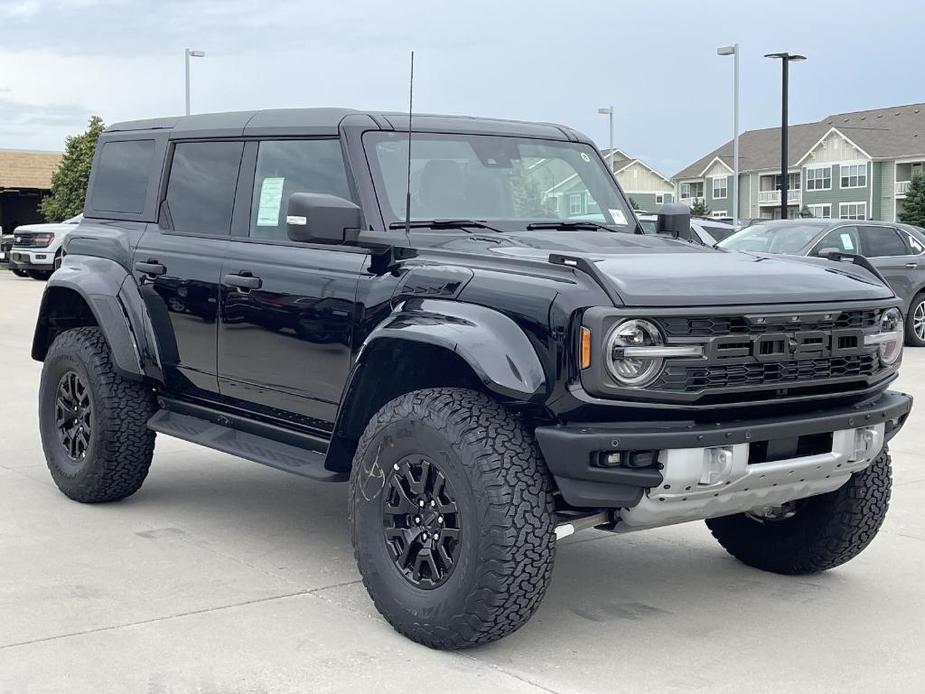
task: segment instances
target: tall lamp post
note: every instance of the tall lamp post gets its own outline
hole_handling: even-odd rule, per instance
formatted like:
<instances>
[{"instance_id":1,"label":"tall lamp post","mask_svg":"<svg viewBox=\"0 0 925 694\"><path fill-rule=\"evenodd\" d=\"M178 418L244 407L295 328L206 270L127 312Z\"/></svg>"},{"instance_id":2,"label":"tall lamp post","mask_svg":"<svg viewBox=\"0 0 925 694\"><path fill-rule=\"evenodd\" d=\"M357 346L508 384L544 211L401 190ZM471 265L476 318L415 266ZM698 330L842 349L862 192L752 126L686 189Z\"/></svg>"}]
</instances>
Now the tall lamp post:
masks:
<instances>
[{"instance_id":1,"label":"tall lamp post","mask_svg":"<svg viewBox=\"0 0 925 694\"><path fill-rule=\"evenodd\" d=\"M737 225L739 217L739 45L736 43L730 46L721 47L717 49L717 55L722 56L734 55L734 104L733 113L734 127L733 150L733 174L734 180L732 192L733 196L733 226Z\"/></svg>"},{"instance_id":2,"label":"tall lamp post","mask_svg":"<svg viewBox=\"0 0 925 694\"><path fill-rule=\"evenodd\" d=\"M611 173L613 174L614 170L614 152L613 129L613 106L603 107L598 109L598 113L604 115L608 115L609 119L609 147L608 162Z\"/></svg>"},{"instance_id":3,"label":"tall lamp post","mask_svg":"<svg viewBox=\"0 0 925 694\"><path fill-rule=\"evenodd\" d=\"M788 148L788 102L789 62L794 61L802 61L806 59L803 55L779 52L764 55L768 58L781 60L782 66L782 109L781 144L781 207L781 219L788 219L788 189L789 185Z\"/></svg>"},{"instance_id":4,"label":"tall lamp post","mask_svg":"<svg viewBox=\"0 0 925 694\"><path fill-rule=\"evenodd\" d=\"M206 55L204 51L198 50L192 50L186 47L185 52L185 112L187 116L190 115L190 57L202 58Z\"/></svg>"}]
</instances>

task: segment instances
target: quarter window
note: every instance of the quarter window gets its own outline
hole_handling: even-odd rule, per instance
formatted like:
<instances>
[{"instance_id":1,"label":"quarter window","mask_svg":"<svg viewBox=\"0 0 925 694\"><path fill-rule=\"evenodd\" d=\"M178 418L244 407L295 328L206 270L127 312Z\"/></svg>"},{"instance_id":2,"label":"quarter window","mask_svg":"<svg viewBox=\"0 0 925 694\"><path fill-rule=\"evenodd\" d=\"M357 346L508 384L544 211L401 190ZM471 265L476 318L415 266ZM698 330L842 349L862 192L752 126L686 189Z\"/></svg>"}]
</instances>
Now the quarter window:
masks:
<instances>
[{"instance_id":1,"label":"quarter window","mask_svg":"<svg viewBox=\"0 0 925 694\"><path fill-rule=\"evenodd\" d=\"M570 194L569 197L569 215L578 215L583 213L582 200L582 194Z\"/></svg>"},{"instance_id":2,"label":"quarter window","mask_svg":"<svg viewBox=\"0 0 925 694\"><path fill-rule=\"evenodd\" d=\"M864 255L870 257L900 256L907 255L908 251L902 239L895 229L890 227L872 226L860 226L861 245Z\"/></svg>"},{"instance_id":3,"label":"quarter window","mask_svg":"<svg viewBox=\"0 0 925 694\"><path fill-rule=\"evenodd\" d=\"M841 179L840 184L842 188L851 188L866 187L867 183L867 165L863 163L859 164L844 165L840 166L840 173Z\"/></svg>"},{"instance_id":4,"label":"quarter window","mask_svg":"<svg viewBox=\"0 0 925 694\"><path fill-rule=\"evenodd\" d=\"M831 189L832 181L832 166L815 168L806 168L806 190L827 190Z\"/></svg>"},{"instance_id":5,"label":"quarter window","mask_svg":"<svg viewBox=\"0 0 925 694\"><path fill-rule=\"evenodd\" d=\"M347 180L346 171L339 140L333 139L318 140L293 140L263 141L259 144L249 232L251 238L270 240L287 240L285 219L289 195L296 193L324 193L347 199L352 198Z\"/></svg>"},{"instance_id":6,"label":"quarter window","mask_svg":"<svg viewBox=\"0 0 925 694\"><path fill-rule=\"evenodd\" d=\"M728 176L722 176L712 178L712 188L713 186L712 195L713 199L726 199L728 192Z\"/></svg>"},{"instance_id":7,"label":"quarter window","mask_svg":"<svg viewBox=\"0 0 925 694\"><path fill-rule=\"evenodd\" d=\"M93 210L133 214L139 214L144 211L148 187L151 176L155 146L153 138L148 140L112 141L103 144L96 166L91 204Z\"/></svg>"},{"instance_id":8,"label":"quarter window","mask_svg":"<svg viewBox=\"0 0 925 694\"><path fill-rule=\"evenodd\" d=\"M210 142L180 143L175 146L169 176L166 200L168 219L161 219L161 225L176 231L199 234L220 235L229 234L236 186L243 147L242 142Z\"/></svg>"},{"instance_id":9,"label":"quarter window","mask_svg":"<svg viewBox=\"0 0 925 694\"><path fill-rule=\"evenodd\" d=\"M866 212L867 206L867 202L859 202L855 203L839 203L839 218L849 220L865 220L867 217Z\"/></svg>"}]
</instances>

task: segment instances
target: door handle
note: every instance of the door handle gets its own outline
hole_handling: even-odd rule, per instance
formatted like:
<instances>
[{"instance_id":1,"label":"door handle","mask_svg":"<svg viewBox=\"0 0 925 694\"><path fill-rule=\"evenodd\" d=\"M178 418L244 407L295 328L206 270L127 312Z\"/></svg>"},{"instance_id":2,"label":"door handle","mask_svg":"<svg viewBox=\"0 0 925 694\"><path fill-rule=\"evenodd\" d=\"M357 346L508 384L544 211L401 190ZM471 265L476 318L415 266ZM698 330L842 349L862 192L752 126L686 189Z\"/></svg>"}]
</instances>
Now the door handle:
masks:
<instances>
[{"instance_id":1,"label":"door handle","mask_svg":"<svg viewBox=\"0 0 925 694\"><path fill-rule=\"evenodd\" d=\"M253 290L262 288L262 279L249 274L242 273L235 274L225 274L223 280L224 284L242 290Z\"/></svg>"},{"instance_id":2,"label":"door handle","mask_svg":"<svg viewBox=\"0 0 925 694\"><path fill-rule=\"evenodd\" d=\"M918 267L918 264L915 262L909 262L904 265L908 269L914 269Z\"/></svg>"},{"instance_id":3,"label":"door handle","mask_svg":"<svg viewBox=\"0 0 925 694\"><path fill-rule=\"evenodd\" d=\"M137 271L147 275L156 276L162 275L166 273L166 266L157 262L155 259L149 259L145 262L134 262L134 269Z\"/></svg>"}]
</instances>

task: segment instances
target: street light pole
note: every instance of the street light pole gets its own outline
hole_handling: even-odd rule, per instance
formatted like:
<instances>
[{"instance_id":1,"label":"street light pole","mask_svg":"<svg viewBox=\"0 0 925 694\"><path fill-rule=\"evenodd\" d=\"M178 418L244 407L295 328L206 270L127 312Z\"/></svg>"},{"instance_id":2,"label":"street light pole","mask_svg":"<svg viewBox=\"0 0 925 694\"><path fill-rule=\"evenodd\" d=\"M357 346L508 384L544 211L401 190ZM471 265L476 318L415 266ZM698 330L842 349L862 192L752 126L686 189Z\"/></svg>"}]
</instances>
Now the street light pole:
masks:
<instances>
[{"instance_id":1,"label":"street light pole","mask_svg":"<svg viewBox=\"0 0 925 694\"><path fill-rule=\"evenodd\" d=\"M739 217L739 44L735 43L731 46L717 48L717 54L721 56L734 55L734 112L733 116L734 124L733 155L733 174L734 180L732 192L733 196L733 226L737 225Z\"/></svg>"},{"instance_id":2,"label":"street light pole","mask_svg":"<svg viewBox=\"0 0 925 694\"><path fill-rule=\"evenodd\" d=\"M788 219L788 198L789 178L788 155L788 120L789 62L806 60L805 56L784 52L765 54L766 58L780 59L782 63L782 96L781 105L782 109L781 152L781 188L780 192L781 198L780 208L781 212L781 219Z\"/></svg>"},{"instance_id":3,"label":"street light pole","mask_svg":"<svg viewBox=\"0 0 925 694\"><path fill-rule=\"evenodd\" d=\"M190 115L190 58L193 57L201 58L206 56L205 51L196 50L192 50L186 47L185 52L185 112L187 116Z\"/></svg>"},{"instance_id":4,"label":"street light pole","mask_svg":"<svg viewBox=\"0 0 925 694\"><path fill-rule=\"evenodd\" d=\"M598 109L598 113L601 114L608 115L609 119L609 145L608 162L611 173L614 174L614 155L613 124L613 106L603 107Z\"/></svg>"}]
</instances>

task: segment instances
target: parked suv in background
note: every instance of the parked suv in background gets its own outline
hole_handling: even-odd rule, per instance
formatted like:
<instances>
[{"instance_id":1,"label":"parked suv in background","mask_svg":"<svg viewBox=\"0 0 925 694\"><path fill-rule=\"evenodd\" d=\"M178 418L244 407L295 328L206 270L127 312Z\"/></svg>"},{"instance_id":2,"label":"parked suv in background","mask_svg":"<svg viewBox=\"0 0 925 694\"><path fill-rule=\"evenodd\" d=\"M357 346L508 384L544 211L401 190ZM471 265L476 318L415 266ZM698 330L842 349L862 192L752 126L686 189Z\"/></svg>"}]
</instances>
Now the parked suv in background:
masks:
<instances>
[{"instance_id":1,"label":"parked suv in background","mask_svg":"<svg viewBox=\"0 0 925 694\"><path fill-rule=\"evenodd\" d=\"M564 126L459 117L416 115L411 136L408 115L324 108L170 117L110 126L98 141L83 220L67 240L65 258L45 288L31 354L43 362L39 401L41 439L51 475L64 495L88 503L122 500L142 487L159 432L319 480L349 482L348 516L358 569L375 606L400 633L434 648L459 648L495 640L519 628L534 613L549 585L557 539L589 526L622 533L704 518L720 544L746 564L783 574L805 574L832 568L854 557L873 539L886 513L891 484L887 441L899 431L911 408L911 397L889 390L902 359L901 301L863 266L722 251L669 237L645 235L592 140ZM556 182L566 180L599 211L577 217L555 203ZM689 213L681 205L663 207L662 231L690 230Z\"/></svg>"},{"instance_id":2,"label":"parked suv in background","mask_svg":"<svg viewBox=\"0 0 925 694\"><path fill-rule=\"evenodd\" d=\"M18 274L25 273L35 279L47 279L60 261L62 245L67 236L73 231L83 218L81 214L59 223L21 225L14 230L13 246L10 253L10 267Z\"/></svg>"},{"instance_id":3,"label":"parked suv in background","mask_svg":"<svg viewBox=\"0 0 925 694\"><path fill-rule=\"evenodd\" d=\"M750 226L721 242L720 246L727 249L750 252L788 254L815 257L825 257L832 254L848 256L859 255L867 258L902 300L902 310L906 317L905 328L906 343L911 346L925 347L925 234L920 228L909 225L867 221L799 219L761 222Z\"/></svg>"}]
</instances>

